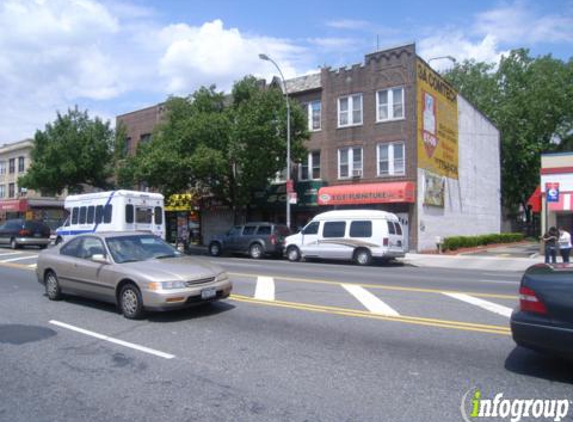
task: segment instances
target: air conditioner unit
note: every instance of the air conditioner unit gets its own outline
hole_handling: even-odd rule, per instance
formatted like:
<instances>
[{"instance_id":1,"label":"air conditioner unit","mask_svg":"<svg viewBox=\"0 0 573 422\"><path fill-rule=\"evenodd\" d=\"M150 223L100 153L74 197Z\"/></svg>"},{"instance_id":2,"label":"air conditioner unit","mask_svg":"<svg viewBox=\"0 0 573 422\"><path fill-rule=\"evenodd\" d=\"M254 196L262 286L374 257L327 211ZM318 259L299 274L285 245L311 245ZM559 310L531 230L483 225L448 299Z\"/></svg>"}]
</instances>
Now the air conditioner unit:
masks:
<instances>
[{"instance_id":1,"label":"air conditioner unit","mask_svg":"<svg viewBox=\"0 0 573 422\"><path fill-rule=\"evenodd\" d=\"M363 171L360 169L354 169L352 173L352 176L356 178L358 177L362 177Z\"/></svg>"}]
</instances>

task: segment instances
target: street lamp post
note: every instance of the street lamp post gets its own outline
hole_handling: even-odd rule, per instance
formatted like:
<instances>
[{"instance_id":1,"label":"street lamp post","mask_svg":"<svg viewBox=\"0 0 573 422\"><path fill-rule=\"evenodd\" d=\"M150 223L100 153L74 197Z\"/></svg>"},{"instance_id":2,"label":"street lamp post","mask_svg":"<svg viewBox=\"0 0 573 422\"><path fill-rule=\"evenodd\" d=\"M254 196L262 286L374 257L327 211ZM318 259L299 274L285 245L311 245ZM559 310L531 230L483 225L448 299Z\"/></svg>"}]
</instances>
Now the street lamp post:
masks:
<instances>
[{"instance_id":1,"label":"street lamp post","mask_svg":"<svg viewBox=\"0 0 573 422\"><path fill-rule=\"evenodd\" d=\"M259 58L266 61L270 61L274 65L278 71L282 79L283 89L285 95L287 110L287 149L286 168L287 172L286 177L286 189L287 193L286 202L286 224L289 230L291 226L290 193L291 180L290 165L290 106L288 97L288 93L284 76L280 68L276 62L266 54L259 54Z\"/></svg>"}]
</instances>

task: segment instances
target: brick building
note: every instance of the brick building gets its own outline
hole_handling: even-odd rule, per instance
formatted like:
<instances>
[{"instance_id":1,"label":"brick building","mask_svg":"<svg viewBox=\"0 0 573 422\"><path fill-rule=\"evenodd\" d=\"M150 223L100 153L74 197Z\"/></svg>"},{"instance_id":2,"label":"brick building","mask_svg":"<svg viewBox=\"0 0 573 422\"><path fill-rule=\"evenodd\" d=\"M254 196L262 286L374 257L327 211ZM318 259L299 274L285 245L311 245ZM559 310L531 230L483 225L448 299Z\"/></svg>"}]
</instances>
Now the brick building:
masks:
<instances>
[{"instance_id":1,"label":"brick building","mask_svg":"<svg viewBox=\"0 0 573 422\"><path fill-rule=\"evenodd\" d=\"M33 148L33 140L28 139L0 146L0 221L10 218L42 219L54 229L64 220L63 197L55 197L46 192L38 192L18 187L18 178L25 174L31 163L31 152Z\"/></svg>"},{"instance_id":2,"label":"brick building","mask_svg":"<svg viewBox=\"0 0 573 422\"><path fill-rule=\"evenodd\" d=\"M415 45L407 45L367 54L363 63L339 69L323 68L319 73L296 78L286 81L289 98L297 101L307 110L310 138L306 145L309 151L307 159L292 168L298 199L291 209L293 227L302 227L314 214L333 209L369 208L391 211L398 215L407 231L409 248L413 250L435 249L437 238L455 235L472 235L499 232L501 217L500 192L500 156L499 133L493 124L450 86L416 54ZM258 192L247 217L251 220L285 221L286 196L284 180L278 180L264 192ZM141 142L161 117L161 105L117 117L128 127L128 138ZM232 217L221 209L206 211L202 212L203 242L207 244L211 236L233 224ZM270 85L281 88L280 80L274 79Z\"/></svg>"}]
</instances>

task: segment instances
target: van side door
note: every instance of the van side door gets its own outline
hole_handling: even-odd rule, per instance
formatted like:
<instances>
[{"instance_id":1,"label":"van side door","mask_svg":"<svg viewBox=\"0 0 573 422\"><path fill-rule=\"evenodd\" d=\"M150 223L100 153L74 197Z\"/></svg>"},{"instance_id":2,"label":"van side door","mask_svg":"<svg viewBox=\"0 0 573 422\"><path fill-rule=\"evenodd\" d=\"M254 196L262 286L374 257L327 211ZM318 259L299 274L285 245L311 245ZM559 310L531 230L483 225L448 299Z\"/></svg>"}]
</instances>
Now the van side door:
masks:
<instances>
[{"instance_id":1,"label":"van side door","mask_svg":"<svg viewBox=\"0 0 573 422\"><path fill-rule=\"evenodd\" d=\"M311 221L301 232L302 237L301 242L300 249L303 255L311 257L314 256L318 256L318 236L320 225L320 221Z\"/></svg>"},{"instance_id":2,"label":"van side door","mask_svg":"<svg viewBox=\"0 0 573 422\"><path fill-rule=\"evenodd\" d=\"M350 243L348 238L345 238L347 222L345 221L326 221L323 223L322 234L319 245L319 255L321 258L332 259L351 259L354 248Z\"/></svg>"},{"instance_id":3,"label":"van side door","mask_svg":"<svg viewBox=\"0 0 573 422\"><path fill-rule=\"evenodd\" d=\"M389 238L388 249L391 252L398 253L402 253L404 249L403 248L403 240L402 229L400 223L387 220Z\"/></svg>"}]
</instances>

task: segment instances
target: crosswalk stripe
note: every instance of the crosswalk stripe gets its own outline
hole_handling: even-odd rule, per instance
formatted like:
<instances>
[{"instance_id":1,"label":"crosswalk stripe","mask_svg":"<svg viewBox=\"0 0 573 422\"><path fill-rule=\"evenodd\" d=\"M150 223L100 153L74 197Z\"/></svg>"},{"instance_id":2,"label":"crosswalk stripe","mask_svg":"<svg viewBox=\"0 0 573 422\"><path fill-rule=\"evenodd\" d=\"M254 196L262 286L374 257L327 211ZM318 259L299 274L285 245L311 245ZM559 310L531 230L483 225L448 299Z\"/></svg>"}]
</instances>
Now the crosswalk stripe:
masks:
<instances>
[{"instance_id":1,"label":"crosswalk stripe","mask_svg":"<svg viewBox=\"0 0 573 422\"><path fill-rule=\"evenodd\" d=\"M512 309L507 307L462 293L455 293L445 292L442 294L462 301L479 307L489 311L509 318L513 311Z\"/></svg>"},{"instance_id":2,"label":"crosswalk stripe","mask_svg":"<svg viewBox=\"0 0 573 422\"><path fill-rule=\"evenodd\" d=\"M26 256L13 258L7 259L2 260L1 262L11 262L21 260L37 258L39 256L37 255L28 255Z\"/></svg>"},{"instance_id":3,"label":"crosswalk stripe","mask_svg":"<svg viewBox=\"0 0 573 422\"><path fill-rule=\"evenodd\" d=\"M257 283L255 293L255 298L260 300L275 301L275 286L273 277L268 277L258 276L257 279Z\"/></svg>"},{"instance_id":4,"label":"crosswalk stripe","mask_svg":"<svg viewBox=\"0 0 573 422\"><path fill-rule=\"evenodd\" d=\"M362 287L357 285L349 284L342 284L342 287L346 290L352 295L360 302L371 312L376 314L388 316L399 316L398 312L389 306L377 297Z\"/></svg>"}]
</instances>

